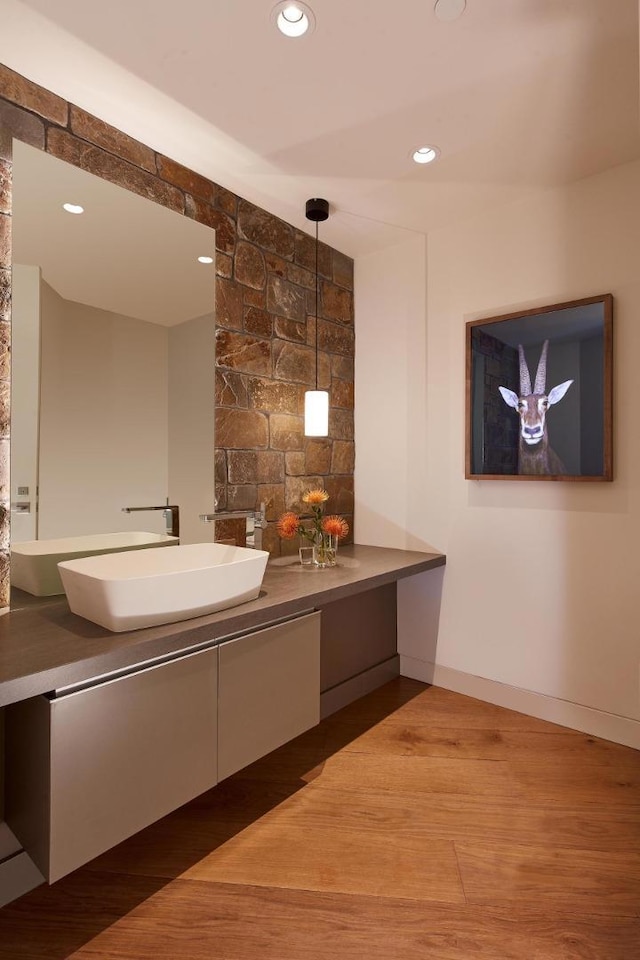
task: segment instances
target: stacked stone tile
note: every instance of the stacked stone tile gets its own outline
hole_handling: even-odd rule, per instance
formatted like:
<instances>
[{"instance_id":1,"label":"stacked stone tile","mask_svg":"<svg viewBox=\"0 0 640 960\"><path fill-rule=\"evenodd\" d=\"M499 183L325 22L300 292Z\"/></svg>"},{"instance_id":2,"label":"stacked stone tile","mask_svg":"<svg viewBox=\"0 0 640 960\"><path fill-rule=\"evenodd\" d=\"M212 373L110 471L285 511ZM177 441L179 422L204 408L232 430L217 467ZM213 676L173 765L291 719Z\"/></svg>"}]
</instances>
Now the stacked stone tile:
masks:
<instances>
[{"instance_id":1,"label":"stacked stone tile","mask_svg":"<svg viewBox=\"0 0 640 960\"><path fill-rule=\"evenodd\" d=\"M10 226L11 204L11 171L9 138L3 134L0 127L0 606L6 606L9 601L10 510L9 446L10 442L10 312L11 290L11 233Z\"/></svg>"},{"instance_id":2,"label":"stacked stone tile","mask_svg":"<svg viewBox=\"0 0 640 960\"><path fill-rule=\"evenodd\" d=\"M308 439L303 434L304 391L315 386L315 240L241 199L238 206L236 250L233 277L218 277L216 312L216 479L219 504L228 509L249 509L264 500L270 525L264 539L273 554L281 548L273 524L283 509L302 510L301 495L309 485L323 484L331 495L329 509L353 516L353 362L354 350L352 261L321 243L319 252L318 347L318 386L330 392L330 436L326 439Z\"/></svg>"},{"instance_id":3,"label":"stacked stone tile","mask_svg":"<svg viewBox=\"0 0 640 960\"><path fill-rule=\"evenodd\" d=\"M354 372L353 263L349 258L321 243L319 259L320 293L318 308L319 386L330 391L329 439L311 441L303 437L303 396L305 388L315 385L315 242L313 238L42 88L0 64L0 606L8 603L9 511L9 421L11 137L16 138L211 227L216 230L216 487L220 509L250 509L265 500L270 522L263 541L275 555L281 551L274 522L284 508L299 509L301 492L311 483L322 483L330 493L330 511L343 513L352 526L353 504L353 386Z\"/></svg>"}]
</instances>

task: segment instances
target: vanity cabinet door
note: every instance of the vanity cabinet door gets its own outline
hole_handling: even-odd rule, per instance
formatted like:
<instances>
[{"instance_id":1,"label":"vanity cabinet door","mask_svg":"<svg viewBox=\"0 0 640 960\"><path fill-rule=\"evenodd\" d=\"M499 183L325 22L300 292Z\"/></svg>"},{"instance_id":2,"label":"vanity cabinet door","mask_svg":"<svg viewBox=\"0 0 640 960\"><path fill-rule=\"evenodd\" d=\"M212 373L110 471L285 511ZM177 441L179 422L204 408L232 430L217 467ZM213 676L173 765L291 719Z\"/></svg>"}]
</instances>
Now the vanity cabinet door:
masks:
<instances>
[{"instance_id":1,"label":"vanity cabinet door","mask_svg":"<svg viewBox=\"0 0 640 960\"><path fill-rule=\"evenodd\" d=\"M7 820L46 879L53 882L216 784L217 715L216 711L217 649L209 649L53 699L39 697L15 706L8 723L8 785Z\"/></svg>"},{"instance_id":2,"label":"vanity cabinet door","mask_svg":"<svg viewBox=\"0 0 640 960\"><path fill-rule=\"evenodd\" d=\"M320 613L313 613L229 641L219 646L218 723L218 779L222 780L320 722Z\"/></svg>"}]
</instances>

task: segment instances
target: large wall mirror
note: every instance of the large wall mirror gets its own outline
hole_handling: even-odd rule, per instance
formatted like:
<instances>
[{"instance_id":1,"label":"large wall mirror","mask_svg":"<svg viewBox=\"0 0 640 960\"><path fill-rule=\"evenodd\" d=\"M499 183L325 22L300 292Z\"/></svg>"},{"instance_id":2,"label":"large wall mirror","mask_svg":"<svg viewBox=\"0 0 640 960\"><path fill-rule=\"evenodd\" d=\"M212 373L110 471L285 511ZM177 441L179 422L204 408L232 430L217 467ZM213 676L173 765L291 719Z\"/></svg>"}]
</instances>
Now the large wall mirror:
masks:
<instances>
[{"instance_id":1,"label":"large wall mirror","mask_svg":"<svg viewBox=\"0 0 640 960\"><path fill-rule=\"evenodd\" d=\"M20 142L13 141L13 247L11 477L12 543L132 531L166 532L162 512L123 513L124 508L174 503L180 507L180 542L210 540L211 530L197 518L212 509L214 485L214 350L215 234L211 229ZM83 207L84 213L66 212L64 203Z\"/></svg>"}]
</instances>

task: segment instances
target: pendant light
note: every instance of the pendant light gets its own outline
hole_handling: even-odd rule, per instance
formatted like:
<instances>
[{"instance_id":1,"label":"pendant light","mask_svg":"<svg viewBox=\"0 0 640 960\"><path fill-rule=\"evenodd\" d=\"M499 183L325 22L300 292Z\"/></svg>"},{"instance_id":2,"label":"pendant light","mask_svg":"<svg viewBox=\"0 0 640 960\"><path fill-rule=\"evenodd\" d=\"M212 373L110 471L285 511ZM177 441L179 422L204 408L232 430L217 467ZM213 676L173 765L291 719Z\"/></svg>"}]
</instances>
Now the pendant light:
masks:
<instances>
[{"instance_id":1,"label":"pendant light","mask_svg":"<svg viewBox=\"0 0 640 960\"><path fill-rule=\"evenodd\" d=\"M305 436L316 437L328 437L329 395L327 391L318 389L318 301L319 287L318 254L319 245L318 234L318 222L327 220L329 215L329 205L327 200L319 198L313 198L306 201L306 217L315 223L315 272L316 276L315 305L315 390L306 390L305 395L305 408L304 431Z\"/></svg>"}]
</instances>

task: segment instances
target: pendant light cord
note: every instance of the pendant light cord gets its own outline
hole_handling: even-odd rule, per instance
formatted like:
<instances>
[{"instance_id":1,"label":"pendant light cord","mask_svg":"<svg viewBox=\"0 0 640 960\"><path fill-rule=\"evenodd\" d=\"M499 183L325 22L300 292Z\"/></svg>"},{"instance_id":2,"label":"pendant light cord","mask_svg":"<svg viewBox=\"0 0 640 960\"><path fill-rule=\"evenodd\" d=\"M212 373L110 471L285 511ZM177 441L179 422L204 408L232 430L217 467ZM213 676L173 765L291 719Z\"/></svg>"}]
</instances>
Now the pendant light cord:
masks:
<instances>
[{"instance_id":1,"label":"pendant light cord","mask_svg":"<svg viewBox=\"0 0 640 960\"><path fill-rule=\"evenodd\" d=\"M319 225L317 219L315 224L316 228L315 264L316 280L315 303L315 382L316 391L318 391L318 294L319 286L318 263L318 233Z\"/></svg>"}]
</instances>

